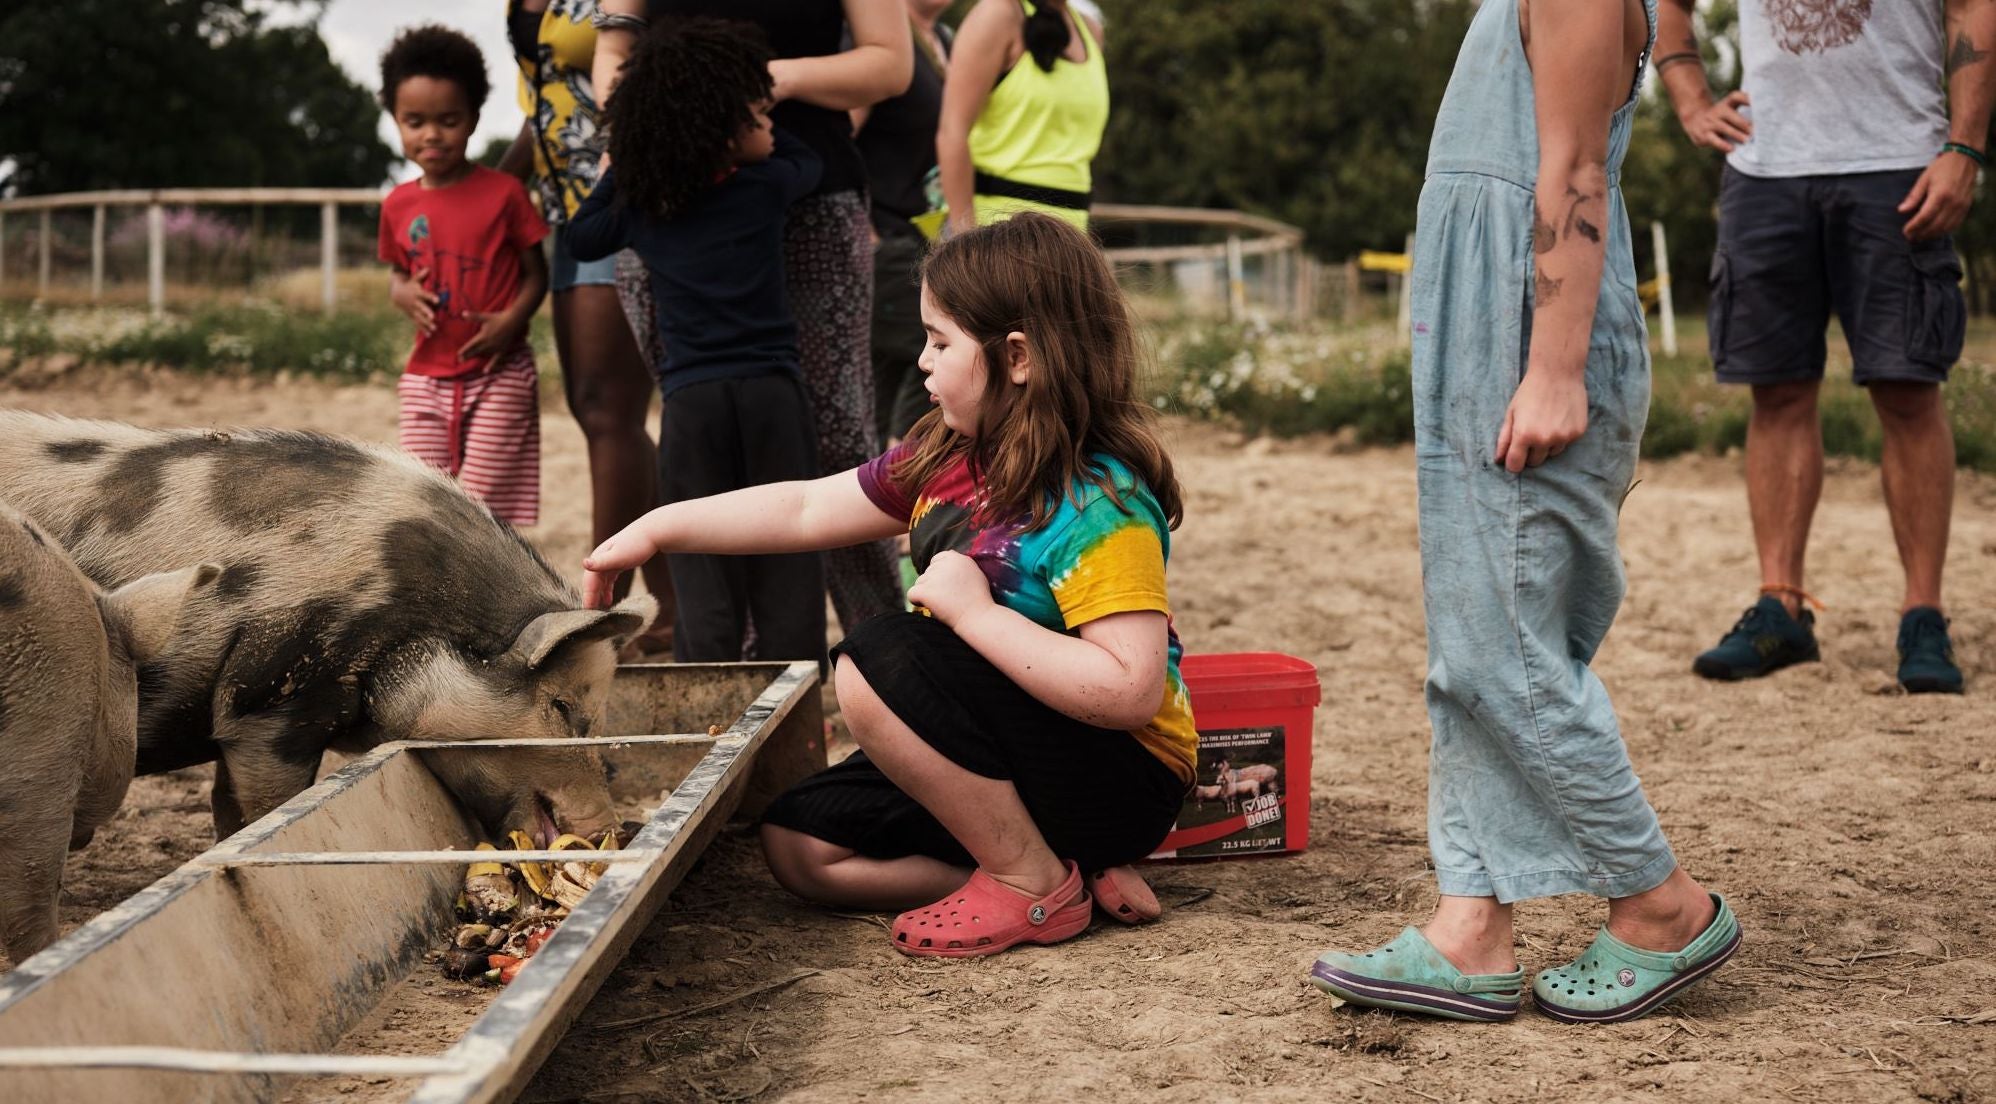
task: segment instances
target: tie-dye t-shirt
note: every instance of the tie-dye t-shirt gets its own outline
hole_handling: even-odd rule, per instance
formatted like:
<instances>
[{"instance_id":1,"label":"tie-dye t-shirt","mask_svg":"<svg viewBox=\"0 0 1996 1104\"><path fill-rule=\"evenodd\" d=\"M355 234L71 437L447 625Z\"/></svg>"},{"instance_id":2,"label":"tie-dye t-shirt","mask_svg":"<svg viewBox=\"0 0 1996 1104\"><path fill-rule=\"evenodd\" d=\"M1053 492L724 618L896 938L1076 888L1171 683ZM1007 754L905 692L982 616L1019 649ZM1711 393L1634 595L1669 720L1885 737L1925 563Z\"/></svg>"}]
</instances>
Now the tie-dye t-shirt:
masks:
<instances>
[{"instance_id":1,"label":"tie-dye t-shirt","mask_svg":"<svg viewBox=\"0 0 1996 1104\"><path fill-rule=\"evenodd\" d=\"M949 467L926 487L908 487L895 480L892 469L909 450L904 444L857 469L864 493L885 513L909 520L913 563L920 572L940 550L953 550L972 556L987 577L995 600L1047 629L1072 633L1086 623L1117 612L1156 611L1167 615L1168 653L1165 694L1155 717L1132 735L1188 784L1192 781L1198 740L1188 696L1178 668L1183 648L1170 622L1165 576L1170 532L1163 511L1148 488L1123 463L1101 454L1089 458L1112 478L1123 506L1094 484L1080 479L1044 527L1024 532L1020 524L976 524L973 520L981 493L964 460Z\"/></svg>"}]
</instances>

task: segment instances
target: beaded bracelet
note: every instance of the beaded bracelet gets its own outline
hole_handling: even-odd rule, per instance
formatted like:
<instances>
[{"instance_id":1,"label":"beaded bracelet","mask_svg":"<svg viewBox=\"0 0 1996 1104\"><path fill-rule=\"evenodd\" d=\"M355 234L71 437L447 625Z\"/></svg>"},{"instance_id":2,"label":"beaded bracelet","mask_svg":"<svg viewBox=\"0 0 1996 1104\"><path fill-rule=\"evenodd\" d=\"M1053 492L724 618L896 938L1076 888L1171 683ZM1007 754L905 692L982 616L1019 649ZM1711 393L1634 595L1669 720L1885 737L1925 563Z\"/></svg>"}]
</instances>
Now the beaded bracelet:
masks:
<instances>
[{"instance_id":1,"label":"beaded bracelet","mask_svg":"<svg viewBox=\"0 0 1996 1104\"><path fill-rule=\"evenodd\" d=\"M1980 167L1988 168L1988 159L1984 152L1964 144L1950 141L1944 144L1942 152L1954 152L1967 157Z\"/></svg>"}]
</instances>

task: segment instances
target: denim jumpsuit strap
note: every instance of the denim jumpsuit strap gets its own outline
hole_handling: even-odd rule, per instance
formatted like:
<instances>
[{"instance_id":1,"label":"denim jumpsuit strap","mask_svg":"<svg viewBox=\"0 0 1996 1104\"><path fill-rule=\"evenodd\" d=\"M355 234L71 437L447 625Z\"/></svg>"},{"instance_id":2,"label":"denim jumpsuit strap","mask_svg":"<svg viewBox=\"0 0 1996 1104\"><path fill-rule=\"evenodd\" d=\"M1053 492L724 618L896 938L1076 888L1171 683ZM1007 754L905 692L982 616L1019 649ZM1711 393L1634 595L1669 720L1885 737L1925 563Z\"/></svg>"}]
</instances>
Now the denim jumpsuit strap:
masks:
<instances>
[{"instance_id":1,"label":"denim jumpsuit strap","mask_svg":"<svg viewBox=\"0 0 1996 1104\"><path fill-rule=\"evenodd\" d=\"M1433 730L1429 811L1431 847L1441 893L1514 900L1576 891L1618 898L1651 889L1676 866L1628 757L1607 691L1589 665L1624 598L1625 582L1617 538L1620 504L1632 480L1649 400L1649 357L1619 176L1629 140L1636 91L1610 121L1607 256L1585 369L1589 408L1588 431L1556 459L1514 476L1491 459L1505 413L1527 365L1534 269L1531 245L1538 154L1532 76L1520 39L1517 0L1485 0L1473 19L1437 119L1420 206L1413 271L1413 350L1421 548L1429 649L1426 695ZM1644 0L1653 45L1656 0Z\"/></svg>"}]
</instances>

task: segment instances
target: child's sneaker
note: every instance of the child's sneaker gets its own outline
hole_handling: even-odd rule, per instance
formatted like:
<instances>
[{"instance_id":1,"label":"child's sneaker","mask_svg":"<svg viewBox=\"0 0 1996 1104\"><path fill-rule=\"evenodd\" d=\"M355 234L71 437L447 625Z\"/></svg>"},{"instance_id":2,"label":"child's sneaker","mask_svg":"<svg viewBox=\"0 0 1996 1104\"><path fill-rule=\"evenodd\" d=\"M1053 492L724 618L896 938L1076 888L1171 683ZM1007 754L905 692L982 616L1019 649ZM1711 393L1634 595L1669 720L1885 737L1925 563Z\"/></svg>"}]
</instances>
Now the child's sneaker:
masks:
<instances>
[{"instance_id":1,"label":"child's sneaker","mask_svg":"<svg viewBox=\"0 0 1996 1104\"><path fill-rule=\"evenodd\" d=\"M1798 618L1790 615L1781 601L1773 595L1764 595L1754 606L1749 608L1717 646L1699 655L1694 661L1693 672L1710 679L1735 680L1760 677L1792 664L1819 660L1819 650L1813 631L1814 615L1805 607Z\"/></svg>"},{"instance_id":2,"label":"child's sneaker","mask_svg":"<svg viewBox=\"0 0 1996 1104\"><path fill-rule=\"evenodd\" d=\"M1903 615L1898 635L1897 647L1900 657L1897 681L1910 693L1963 693L1963 675L1954 660L1946 618L1934 607L1915 607Z\"/></svg>"}]
</instances>

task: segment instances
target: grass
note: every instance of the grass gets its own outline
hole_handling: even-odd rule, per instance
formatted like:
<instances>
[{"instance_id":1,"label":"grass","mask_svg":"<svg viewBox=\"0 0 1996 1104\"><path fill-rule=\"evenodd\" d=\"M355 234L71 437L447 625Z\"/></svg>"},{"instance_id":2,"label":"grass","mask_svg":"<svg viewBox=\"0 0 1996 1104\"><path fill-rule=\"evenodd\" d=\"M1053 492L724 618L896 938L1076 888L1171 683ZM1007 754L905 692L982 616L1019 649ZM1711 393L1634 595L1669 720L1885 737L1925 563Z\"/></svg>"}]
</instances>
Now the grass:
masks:
<instances>
[{"instance_id":1,"label":"grass","mask_svg":"<svg viewBox=\"0 0 1996 1104\"><path fill-rule=\"evenodd\" d=\"M1152 329L1158 367L1151 386L1154 404L1166 411L1228 422L1247 432L1286 436L1333 431L1362 444L1396 444L1412 439L1412 403L1409 356L1389 327L1219 325L1182 321L1156 323ZM1750 409L1748 389L1716 383L1700 326L1680 325L1681 350L1672 357L1653 351L1653 398L1642 452L1651 459L1691 452L1720 454L1744 446ZM1959 466L1996 474L1996 318L1973 320L1965 353L1943 391L1953 425ZM1825 453L1877 461L1882 445L1881 428L1863 389L1849 382L1850 364L1839 334L1830 335L1831 356L1820 401Z\"/></svg>"},{"instance_id":2,"label":"grass","mask_svg":"<svg viewBox=\"0 0 1996 1104\"><path fill-rule=\"evenodd\" d=\"M319 311L317 272L272 277L250 296L227 300L169 297L176 305L157 320L136 306L99 307L0 301L0 378L28 361L59 357L100 364L147 363L189 371L285 372L357 380L391 376L401 371L411 336L409 324L386 305L385 278L376 270L351 270L339 278L341 312L328 317ZM1250 433L1284 436L1332 432L1356 444L1393 445L1412 439L1411 363L1390 323L1280 325L1215 323L1148 311L1145 315L1156 367L1146 383L1148 398L1162 411L1227 423ZM1723 453L1744 445L1749 411L1747 390L1714 383L1699 324L1680 323L1681 352L1654 356L1652 408L1644 441L1644 455L1658 459L1687 452ZM1954 426L1959 464L1996 473L1996 318L1971 321L1966 351L1944 392ZM1832 332L1829 370L1820 401L1826 452L1876 461L1882 448L1879 424L1862 390L1849 382L1849 361L1840 336ZM556 370L547 311L542 309L531 337L547 383Z\"/></svg>"}]
</instances>

